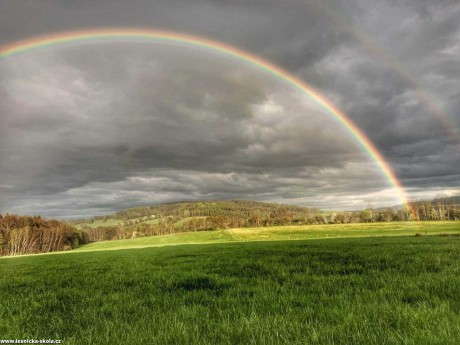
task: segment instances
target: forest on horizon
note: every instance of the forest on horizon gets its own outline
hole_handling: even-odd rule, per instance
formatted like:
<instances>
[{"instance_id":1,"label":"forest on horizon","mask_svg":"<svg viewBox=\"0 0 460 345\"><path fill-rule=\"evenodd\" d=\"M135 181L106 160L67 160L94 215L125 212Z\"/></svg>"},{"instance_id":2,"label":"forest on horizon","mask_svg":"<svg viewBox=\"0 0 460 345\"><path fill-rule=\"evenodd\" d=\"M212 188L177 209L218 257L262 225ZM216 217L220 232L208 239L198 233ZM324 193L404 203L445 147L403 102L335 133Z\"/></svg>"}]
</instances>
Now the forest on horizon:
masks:
<instances>
[{"instance_id":1,"label":"forest on horizon","mask_svg":"<svg viewBox=\"0 0 460 345\"><path fill-rule=\"evenodd\" d=\"M406 208L367 209L350 212L325 212L315 208L242 200L182 202L132 208L120 211L110 215L93 217L89 219L65 222L52 219L48 220L38 216L23 216L12 214L0 215L0 256L41 253L73 249L83 244L92 242L134 238L195 231L205 231L232 228L281 226L319 224L335 224L404 221L460 221L460 205L458 197L413 202Z\"/></svg>"}]
</instances>

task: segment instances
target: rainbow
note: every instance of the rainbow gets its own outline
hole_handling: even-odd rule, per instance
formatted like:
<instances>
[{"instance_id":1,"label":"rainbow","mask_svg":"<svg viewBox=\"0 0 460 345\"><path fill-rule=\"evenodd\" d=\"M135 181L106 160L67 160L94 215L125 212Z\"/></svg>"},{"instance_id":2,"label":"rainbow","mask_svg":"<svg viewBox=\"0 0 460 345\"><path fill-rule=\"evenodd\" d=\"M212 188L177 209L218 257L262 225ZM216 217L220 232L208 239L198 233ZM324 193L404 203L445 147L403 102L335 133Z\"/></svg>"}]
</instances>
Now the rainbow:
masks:
<instances>
[{"instance_id":1,"label":"rainbow","mask_svg":"<svg viewBox=\"0 0 460 345\"><path fill-rule=\"evenodd\" d=\"M67 32L51 35L37 37L0 47L0 58L5 58L36 49L74 42L88 42L109 39L145 39L156 42L182 44L187 46L200 48L248 63L269 74L283 81L295 89L306 95L316 102L322 109L345 128L379 167L383 175L388 181L391 187L395 189L399 198L404 205L409 205L403 188L389 165L371 141L349 118L316 90L301 80L280 67L255 55L226 44L200 37L180 33L156 30L125 28L123 29L101 29Z\"/></svg>"}]
</instances>

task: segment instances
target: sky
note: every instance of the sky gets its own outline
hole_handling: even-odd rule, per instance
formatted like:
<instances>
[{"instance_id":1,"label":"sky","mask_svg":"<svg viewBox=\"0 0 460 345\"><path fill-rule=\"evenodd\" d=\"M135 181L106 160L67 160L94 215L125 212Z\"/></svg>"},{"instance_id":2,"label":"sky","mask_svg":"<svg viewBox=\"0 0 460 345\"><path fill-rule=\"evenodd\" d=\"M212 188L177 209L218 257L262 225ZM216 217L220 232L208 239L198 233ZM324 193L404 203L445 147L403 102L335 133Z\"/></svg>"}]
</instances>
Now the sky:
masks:
<instances>
[{"instance_id":1,"label":"sky","mask_svg":"<svg viewBox=\"0 0 460 345\"><path fill-rule=\"evenodd\" d=\"M57 45L0 58L0 213L39 214L47 217L74 218L106 214L129 207L184 200L250 199L338 210L352 210L401 204L401 198L376 163L347 129L310 97L249 62L186 44L160 43L145 39L107 39ZM348 1L272 0L97 0L0 0L0 47L34 37L70 31L103 28L136 28L168 31L201 37L227 44L260 57L282 68L312 87L339 109L371 140L394 172L410 200L460 195L460 4L457 0L352 0Z\"/></svg>"}]
</instances>

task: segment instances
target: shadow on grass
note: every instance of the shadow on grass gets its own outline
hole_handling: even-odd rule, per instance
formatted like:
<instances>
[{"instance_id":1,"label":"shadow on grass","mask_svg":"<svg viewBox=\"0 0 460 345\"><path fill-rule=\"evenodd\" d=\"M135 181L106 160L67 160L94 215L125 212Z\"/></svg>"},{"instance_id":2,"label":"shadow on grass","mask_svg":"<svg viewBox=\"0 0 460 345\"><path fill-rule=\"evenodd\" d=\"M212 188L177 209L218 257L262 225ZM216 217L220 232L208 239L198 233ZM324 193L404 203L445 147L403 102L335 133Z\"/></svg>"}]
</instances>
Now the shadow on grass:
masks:
<instances>
[{"instance_id":1,"label":"shadow on grass","mask_svg":"<svg viewBox=\"0 0 460 345\"><path fill-rule=\"evenodd\" d=\"M190 292L195 291L205 291L218 293L222 293L227 287L226 285L218 282L214 279L210 277L206 276L196 276L194 277L187 277L171 283L166 286L165 290L169 292L177 292L186 291Z\"/></svg>"}]
</instances>

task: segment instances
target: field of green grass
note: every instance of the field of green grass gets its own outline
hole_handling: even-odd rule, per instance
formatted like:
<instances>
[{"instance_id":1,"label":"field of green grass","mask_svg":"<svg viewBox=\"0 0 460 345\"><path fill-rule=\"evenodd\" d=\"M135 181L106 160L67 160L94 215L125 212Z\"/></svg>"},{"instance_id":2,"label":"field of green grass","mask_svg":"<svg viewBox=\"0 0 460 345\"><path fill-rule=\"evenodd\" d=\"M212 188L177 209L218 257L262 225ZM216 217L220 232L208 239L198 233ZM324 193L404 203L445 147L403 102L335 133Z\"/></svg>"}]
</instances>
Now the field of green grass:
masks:
<instances>
[{"instance_id":1,"label":"field of green grass","mask_svg":"<svg viewBox=\"0 0 460 345\"><path fill-rule=\"evenodd\" d=\"M279 241L248 241L234 236L250 236L241 230L189 233L131 240L96 243L99 247L62 253L0 259L0 339L54 338L63 340L64 344L415 344L460 344L460 236L435 236L440 233L459 233L458 227L446 222L431 226L422 224L418 228L400 229L400 237L391 232L391 225L383 237L349 238L342 236L360 230L363 235L378 236L377 229L366 225L301 229L296 227L263 229ZM340 232L341 238L289 240L296 233L321 231ZM201 242L209 244L189 244L157 247L126 249L132 241L156 239L157 243L147 242L143 246ZM426 231L429 236L413 236Z\"/></svg>"},{"instance_id":2,"label":"field of green grass","mask_svg":"<svg viewBox=\"0 0 460 345\"><path fill-rule=\"evenodd\" d=\"M280 240L303 239L333 238L348 237L376 237L386 236L429 235L434 235L444 233L455 233L460 234L460 223L454 221L450 222L399 222L377 223L343 224L310 225L302 226L286 226L259 228L250 228L232 229L228 231L237 239L249 241L260 240Z\"/></svg>"},{"instance_id":3,"label":"field of green grass","mask_svg":"<svg viewBox=\"0 0 460 345\"><path fill-rule=\"evenodd\" d=\"M255 228L246 228L211 231L189 232L169 235L112 241L96 242L80 247L75 251L86 251L137 248L168 245L202 243L215 243L243 241L297 240L326 238L399 236L434 235L445 233L460 234L460 222L393 222L391 223L340 224L314 225Z\"/></svg>"},{"instance_id":4,"label":"field of green grass","mask_svg":"<svg viewBox=\"0 0 460 345\"><path fill-rule=\"evenodd\" d=\"M80 247L74 250L73 252L106 250L127 249L161 246L168 245L191 244L207 244L227 242L236 240L227 232L225 231L204 231L200 232L189 232L166 235L158 236L135 238L137 239L129 239L110 241L94 242Z\"/></svg>"}]
</instances>

